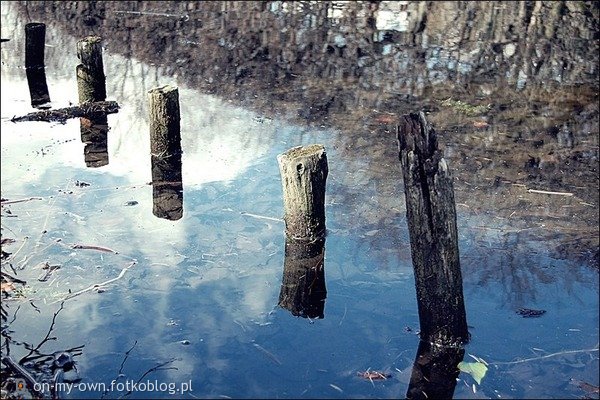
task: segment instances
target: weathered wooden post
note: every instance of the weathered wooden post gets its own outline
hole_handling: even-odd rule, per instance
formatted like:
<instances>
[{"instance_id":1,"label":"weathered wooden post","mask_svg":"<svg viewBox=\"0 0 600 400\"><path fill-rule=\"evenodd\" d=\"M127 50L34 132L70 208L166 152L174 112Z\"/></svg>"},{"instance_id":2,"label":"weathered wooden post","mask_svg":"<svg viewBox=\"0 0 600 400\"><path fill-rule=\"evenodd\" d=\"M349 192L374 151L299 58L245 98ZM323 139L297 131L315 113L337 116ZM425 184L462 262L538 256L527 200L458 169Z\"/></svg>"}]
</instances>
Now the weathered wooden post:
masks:
<instances>
[{"instance_id":1,"label":"weathered wooden post","mask_svg":"<svg viewBox=\"0 0 600 400\"><path fill-rule=\"evenodd\" d=\"M46 25L43 23L28 23L25 27L25 35L26 39L25 52L25 68L43 68L45 64L45 41Z\"/></svg>"},{"instance_id":2,"label":"weathered wooden post","mask_svg":"<svg viewBox=\"0 0 600 400\"><path fill-rule=\"evenodd\" d=\"M46 26L42 23L30 23L25 25L25 35L26 39L25 50L25 59L26 73L32 107L43 109L50 108L50 100L45 71L44 56L45 36Z\"/></svg>"},{"instance_id":3,"label":"weathered wooden post","mask_svg":"<svg viewBox=\"0 0 600 400\"><path fill-rule=\"evenodd\" d=\"M80 104L90 102L104 101L106 98L106 80L103 67L102 48L102 39L97 36L89 36L77 42L77 55L81 63L76 68L79 99Z\"/></svg>"},{"instance_id":4,"label":"weathered wooden post","mask_svg":"<svg viewBox=\"0 0 600 400\"><path fill-rule=\"evenodd\" d=\"M401 116L397 131L399 154L403 172L408 224L416 286L421 335L422 340L441 345L459 345L469 340L464 301L459 256L457 227L452 178L446 161L443 157L443 151L438 148L437 136L422 112Z\"/></svg>"},{"instance_id":5,"label":"weathered wooden post","mask_svg":"<svg viewBox=\"0 0 600 400\"><path fill-rule=\"evenodd\" d=\"M295 147L277 156L283 186L284 218L286 226L286 234L289 239L312 241L323 237L325 233L325 190L328 171L327 157L323 146L319 144Z\"/></svg>"},{"instance_id":6,"label":"weathered wooden post","mask_svg":"<svg viewBox=\"0 0 600 400\"><path fill-rule=\"evenodd\" d=\"M182 217L183 209L183 194L181 164L182 151L181 146L179 97L177 87L166 85L149 91L150 135L152 174L153 186L153 212L157 217L174 220Z\"/></svg>"},{"instance_id":7,"label":"weathered wooden post","mask_svg":"<svg viewBox=\"0 0 600 400\"><path fill-rule=\"evenodd\" d=\"M292 315L307 318L324 318L324 307L327 294L324 273L325 237L310 242L293 240L286 237L284 268L278 305L292 312Z\"/></svg>"}]
</instances>

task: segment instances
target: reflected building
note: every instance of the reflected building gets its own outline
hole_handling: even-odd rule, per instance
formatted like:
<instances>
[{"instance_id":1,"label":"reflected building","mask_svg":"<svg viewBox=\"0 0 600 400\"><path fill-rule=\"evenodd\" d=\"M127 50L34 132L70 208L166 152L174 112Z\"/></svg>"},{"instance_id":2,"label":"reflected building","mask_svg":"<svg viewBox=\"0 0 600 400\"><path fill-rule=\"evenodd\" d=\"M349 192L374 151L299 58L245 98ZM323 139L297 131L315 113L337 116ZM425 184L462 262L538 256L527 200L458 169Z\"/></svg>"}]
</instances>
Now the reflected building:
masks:
<instances>
[{"instance_id":1,"label":"reflected building","mask_svg":"<svg viewBox=\"0 0 600 400\"><path fill-rule=\"evenodd\" d=\"M325 237L312 242L297 241L286 238L284 268L281 288L278 305L288 310L295 316L306 318L324 318L324 307L327 293L324 272Z\"/></svg>"}]
</instances>

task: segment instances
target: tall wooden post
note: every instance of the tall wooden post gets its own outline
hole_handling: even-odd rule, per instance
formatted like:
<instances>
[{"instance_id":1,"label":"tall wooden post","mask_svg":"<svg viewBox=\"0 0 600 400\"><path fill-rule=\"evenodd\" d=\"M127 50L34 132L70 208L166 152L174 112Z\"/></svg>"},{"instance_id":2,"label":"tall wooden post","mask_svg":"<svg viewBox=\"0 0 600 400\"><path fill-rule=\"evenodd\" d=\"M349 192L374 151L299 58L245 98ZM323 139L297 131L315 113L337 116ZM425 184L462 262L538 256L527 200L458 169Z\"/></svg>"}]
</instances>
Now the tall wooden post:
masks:
<instances>
[{"instance_id":1,"label":"tall wooden post","mask_svg":"<svg viewBox=\"0 0 600 400\"><path fill-rule=\"evenodd\" d=\"M286 235L291 239L312 241L323 237L325 233L325 190L328 171L327 159L324 147L318 143L312 145L295 147L277 156L282 181L284 208L284 218L286 226Z\"/></svg>"},{"instance_id":2,"label":"tall wooden post","mask_svg":"<svg viewBox=\"0 0 600 400\"><path fill-rule=\"evenodd\" d=\"M148 91L149 105L151 158L153 193L153 214L160 218L174 220L181 219L183 212L183 192L181 160L182 156L180 126L180 113L178 87L166 85Z\"/></svg>"},{"instance_id":3,"label":"tall wooden post","mask_svg":"<svg viewBox=\"0 0 600 400\"><path fill-rule=\"evenodd\" d=\"M77 55L81 62L76 68L79 99L80 104L88 102L106 101L106 80L104 72L102 54L102 39L97 36L89 36L77 42Z\"/></svg>"},{"instance_id":4,"label":"tall wooden post","mask_svg":"<svg viewBox=\"0 0 600 400\"><path fill-rule=\"evenodd\" d=\"M26 39L25 48L25 61L27 81L28 83L32 107L43 109L50 108L50 100L45 71L45 38L46 26L42 23L28 23L25 27L25 35Z\"/></svg>"},{"instance_id":5,"label":"tall wooden post","mask_svg":"<svg viewBox=\"0 0 600 400\"><path fill-rule=\"evenodd\" d=\"M36 68L40 67L43 68L45 64L44 57L45 59L45 41L46 25L43 23L28 23L25 27L25 35L26 39L25 52L25 68Z\"/></svg>"},{"instance_id":6,"label":"tall wooden post","mask_svg":"<svg viewBox=\"0 0 600 400\"><path fill-rule=\"evenodd\" d=\"M459 255L456 215L452 179L448 165L443 156L443 151L438 148L437 136L422 112L401 116L397 133L400 159L403 171L408 224L416 285L417 298L422 340L441 345L457 345L468 341L468 330L466 320Z\"/></svg>"}]
</instances>

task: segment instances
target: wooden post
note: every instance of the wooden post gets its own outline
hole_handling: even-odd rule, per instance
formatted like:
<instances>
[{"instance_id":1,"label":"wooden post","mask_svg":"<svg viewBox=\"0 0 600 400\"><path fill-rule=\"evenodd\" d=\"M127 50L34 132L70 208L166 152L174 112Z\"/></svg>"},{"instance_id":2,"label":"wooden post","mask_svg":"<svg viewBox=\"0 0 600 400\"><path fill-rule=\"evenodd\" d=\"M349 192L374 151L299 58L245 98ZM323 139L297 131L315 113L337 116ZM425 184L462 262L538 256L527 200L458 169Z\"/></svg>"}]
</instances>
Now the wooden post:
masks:
<instances>
[{"instance_id":1,"label":"wooden post","mask_svg":"<svg viewBox=\"0 0 600 400\"><path fill-rule=\"evenodd\" d=\"M421 339L432 343L444 345L458 345L468 341L468 332L464 302L459 256L456 216L452 179L448 165L443 156L443 151L439 149L436 134L422 113L401 116L397 131L399 153L403 172L408 223L421 329Z\"/></svg>"},{"instance_id":2,"label":"wooden post","mask_svg":"<svg viewBox=\"0 0 600 400\"><path fill-rule=\"evenodd\" d=\"M318 144L313 145L295 147L277 156L282 181L284 206L284 218L286 225L286 235L291 239L312 241L325 236L325 190L328 171L327 157L323 146Z\"/></svg>"},{"instance_id":3,"label":"wooden post","mask_svg":"<svg viewBox=\"0 0 600 400\"><path fill-rule=\"evenodd\" d=\"M26 46L25 47L25 68L44 68L45 38L46 27L44 23L29 23L25 25Z\"/></svg>"},{"instance_id":4,"label":"wooden post","mask_svg":"<svg viewBox=\"0 0 600 400\"><path fill-rule=\"evenodd\" d=\"M44 23L28 23L25 27L25 34L26 38L25 49L25 61L26 73L31 100L32 107L43 109L50 108L50 100L45 71L45 37L46 27Z\"/></svg>"},{"instance_id":5,"label":"wooden post","mask_svg":"<svg viewBox=\"0 0 600 400\"><path fill-rule=\"evenodd\" d=\"M180 131L180 114L178 88L168 85L149 90L150 136L153 194L153 214L160 218L174 220L181 219L183 212L183 196L181 159L182 155Z\"/></svg>"},{"instance_id":6,"label":"wooden post","mask_svg":"<svg viewBox=\"0 0 600 400\"><path fill-rule=\"evenodd\" d=\"M295 316L306 318L324 318L324 309L326 294L326 289L324 273L324 252L325 238L321 238L311 242L293 240L286 237L284 269L278 305L288 310Z\"/></svg>"},{"instance_id":7,"label":"wooden post","mask_svg":"<svg viewBox=\"0 0 600 400\"><path fill-rule=\"evenodd\" d=\"M151 154L159 158L163 158L181 154L180 121L180 114L178 88L168 85L149 90L150 137Z\"/></svg>"},{"instance_id":8,"label":"wooden post","mask_svg":"<svg viewBox=\"0 0 600 400\"><path fill-rule=\"evenodd\" d=\"M97 36L89 36L77 42L77 55L81 62L76 68L77 79L79 98L80 103L104 101L106 98L106 80L104 72L102 56L102 39Z\"/></svg>"}]
</instances>

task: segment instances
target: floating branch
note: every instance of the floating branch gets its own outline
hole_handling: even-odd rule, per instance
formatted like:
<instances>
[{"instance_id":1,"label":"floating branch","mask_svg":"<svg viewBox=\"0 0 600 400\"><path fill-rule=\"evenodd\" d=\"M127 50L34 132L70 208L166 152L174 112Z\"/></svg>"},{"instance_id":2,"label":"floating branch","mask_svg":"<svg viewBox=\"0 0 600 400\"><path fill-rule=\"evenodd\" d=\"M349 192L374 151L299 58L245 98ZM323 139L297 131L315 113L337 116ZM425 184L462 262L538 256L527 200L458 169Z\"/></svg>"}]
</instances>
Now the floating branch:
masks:
<instances>
[{"instance_id":1,"label":"floating branch","mask_svg":"<svg viewBox=\"0 0 600 400\"><path fill-rule=\"evenodd\" d=\"M24 116L14 117L10 120L13 122L32 121L41 121L48 122L57 121L63 123L65 123L67 119L84 117L89 118L104 116L108 114L117 113L119 109L118 103L114 101L100 101L102 102L87 103L80 106L74 106L66 108L47 110L30 113Z\"/></svg>"}]
</instances>

